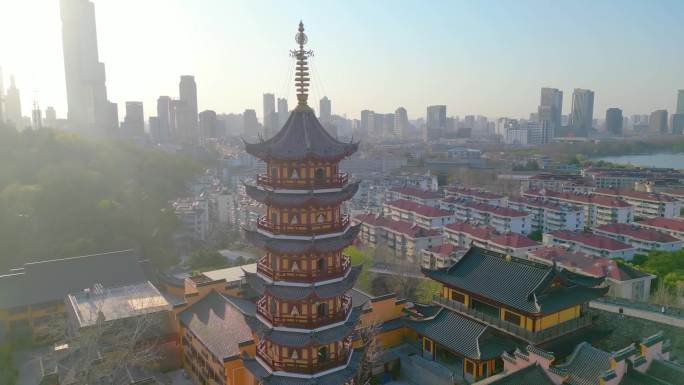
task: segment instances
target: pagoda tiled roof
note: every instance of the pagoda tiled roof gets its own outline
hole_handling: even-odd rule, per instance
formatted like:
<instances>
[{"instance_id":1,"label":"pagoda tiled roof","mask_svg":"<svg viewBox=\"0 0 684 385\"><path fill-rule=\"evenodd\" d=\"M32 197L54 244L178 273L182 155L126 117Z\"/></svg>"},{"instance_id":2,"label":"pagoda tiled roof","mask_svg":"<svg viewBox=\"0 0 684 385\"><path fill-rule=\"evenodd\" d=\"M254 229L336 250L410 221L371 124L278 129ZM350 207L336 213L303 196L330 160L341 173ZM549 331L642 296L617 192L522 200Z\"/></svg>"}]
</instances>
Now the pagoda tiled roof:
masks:
<instances>
[{"instance_id":1,"label":"pagoda tiled roof","mask_svg":"<svg viewBox=\"0 0 684 385\"><path fill-rule=\"evenodd\" d=\"M359 232L361 227L360 225L349 226L345 232L340 236L323 238L315 237L306 240L302 239L286 239L270 237L263 234L258 231L249 229L245 229L245 238L255 246L264 249L268 251L285 254L299 254L336 252L341 250L352 244Z\"/></svg>"},{"instance_id":2,"label":"pagoda tiled roof","mask_svg":"<svg viewBox=\"0 0 684 385\"><path fill-rule=\"evenodd\" d=\"M512 351L517 347L517 343L513 340L497 333L489 326L471 319L458 313L442 308L433 316L422 319L406 319L406 326L412 329L419 334L428 338L453 351L471 359L484 360L498 358L504 351Z\"/></svg>"},{"instance_id":3,"label":"pagoda tiled roof","mask_svg":"<svg viewBox=\"0 0 684 385\"><path fill-rule=\"evenodd\" d=\"M604 281L603 277L598 278L582 275L542 263L509 256L476 247L472 247L461 259L449 268L423 271L425 275L444 284L461 289L529 314L547 314L601 297L607 292L608 288L594 287ZM558 281L561 285L551 285Z\"/></svg>"},{"instance_id":4,"label":"pagoda tiled roof","mask_svg":"<svg viewBox=\"0 0 684 385\"><path fill-rule=\"evenodd\" d=\"M356 181L348 184L338 192L315 193L312 189L309 193L290 193L269 191L250 184L245 184L245 191L251 198L261 203L273 206L280 207L327 206L338 205L354 196L358 190L360 181Z\"/></svg>"},{"instance_id":5,"label":"pagoda tiled roof","mask_svg":"<svg viewBox=\"0 0 684 385\"><path fill-rule=\"evenodd\" d=\"M348 274L342 280L331 283L315 286L311 285L305 286L286 286L267 282L256 273L245 272L245 277L249 285L260 295L266 292L279 299L296 301L311 298L325 299L335 297L343 294L353 288L360 273L362 268L361 266L353 266Z\"/></svg>"},{"instance_id":6,"label":"pagoda tiled roof","mask_svg":"<svg viewBox=\"0 0 684 385\"><path fill-rule=\"evenodd\" d=\"M298 332L277 330L270 328L265 325L255 317L250 318L247 322L258 337L267 339L280 346L299 347L323 345L339 341L352 334L358 322L363 311L361 307L353 307L347 321L337 326L320 331L310 332Z\"/></svg>"},{"instance_id":7,"label":"pagoda tiled roof","mask_svg":"<svg viewBox=\"0 0 684 385\"><path fill-rule=\"evenodd\" d=\"M263 160L269 159L284 160L301 160L307 158L313 158L321 160L336 161L353 154L358 148L358 142L343 143L339 141L330 135L320 123L316 117L314 112L310 107L299 105L290 115L287 121L278 133L268 140L262 140L256 143L245 143L246 152Z\"/></svg>"}]
</instances>

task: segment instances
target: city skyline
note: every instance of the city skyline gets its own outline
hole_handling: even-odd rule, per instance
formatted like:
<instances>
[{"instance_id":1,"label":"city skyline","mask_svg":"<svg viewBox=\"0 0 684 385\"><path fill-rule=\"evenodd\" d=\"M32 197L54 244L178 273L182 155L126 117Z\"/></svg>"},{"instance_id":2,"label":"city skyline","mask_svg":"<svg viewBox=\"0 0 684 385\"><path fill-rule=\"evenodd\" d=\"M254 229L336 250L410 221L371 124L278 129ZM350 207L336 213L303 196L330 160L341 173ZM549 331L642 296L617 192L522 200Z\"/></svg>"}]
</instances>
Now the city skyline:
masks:
<instances>
[{"instance_id":1,"label":"city skyline","mask_svg":"<svg viewBox=\"0 0 684 385\"><path fill-rule=\"evenodd\" d=\"M152 115L158 95L174 95L179 75L190 74L196 77L200 110L211 109L221 113L261 108L262 93L272 93L293 103L295 99L288 73L275 73L272 68L289 68L291 63L282 54L282 47L293 45L292 37L279 32L300 18L313 20L309 25L321 42L333 36L341 42L333 47L311 42L321 60L313 60L312 100L328 96L334 104L332 113L358 118L361 109L390 112L402 105L411 119L423 116L426 105L447 105L449 115L479 114L490 117L524 117L537 110L540 87L554 87L571 96L573 88L587 88L596 92L595 118L608 108L618 106L628 115L666 109L674 113L677 91L684 87L684 74L676 68L684 55L674 48L684 35L684 28L675 18L675 9L684 8L680 2L627 3L616 9L611 2L567 4L563 14L551 14L537 24L549 36L540 36L523 21L541 16L537 1L526 1L515 7L505 3L452 3L425 7L413 2L387 12L389 3L370 4L358 3L351 7L332 4L324 9L314 5L279 8L276 3L239 4L232 6L207 0L203 7L153 0L139 3L128 0L111 3L95 0L99 55L107 70L108 99L119 104L119 119L123 118L125 100L143 100L147 117ZM30 106L36 98L42 106L55 106L59 117L66 117L66 95L58 1L29 0L10 3L7 23L0 27L3 36L17 34L21 37L7 42L1 65L7 78L15 73L24 106ZM583 10L588 12L583 29L577 29L574 20ZM571 97L563 99L563 114L570 112ZM201 22L206 27L201 30L181 27ZM352 56L363 62L363 66L347 64ZM157 18L150 16L160 11L175 17ZM446 23L449 14L459 24ZM638 41L639 52L629 48ZM120 20L126 18L126 29L121 28ZM506 44L499 38L506 32ZM235 60L237 51L244 60ZM33 12L37 6L46 12ZM421 23L410 23L415 16ZM366 14L377 14L376 20Z\"/></svg>"}]
</instances>

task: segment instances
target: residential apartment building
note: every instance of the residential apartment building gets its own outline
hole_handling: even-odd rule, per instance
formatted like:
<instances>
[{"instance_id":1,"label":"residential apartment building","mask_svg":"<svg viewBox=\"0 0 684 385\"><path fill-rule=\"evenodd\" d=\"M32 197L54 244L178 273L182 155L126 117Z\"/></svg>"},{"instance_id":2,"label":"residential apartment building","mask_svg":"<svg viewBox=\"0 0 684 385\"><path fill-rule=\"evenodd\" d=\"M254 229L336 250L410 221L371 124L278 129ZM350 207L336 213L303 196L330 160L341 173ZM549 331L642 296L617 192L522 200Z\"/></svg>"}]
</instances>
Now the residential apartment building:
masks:
<instances>
[{"instance_id":1,"label":"residential apartment building","mask_svg":"<svg viewBox=\"0 0 684 385\"><path fill-rule=\"evenodd\" d=\"M496 252L519 257L525 257L529 251L533 250L542 245L521 234L511 232L501 233L497 232L495 228L485 225L477 225L466 222L458 221L444 227L445 241L449 242L461 248L468 249L473 246Z\"/></svg>"},{"instance_id":2,"label":"residential apartment building","mask_svg":"<svg viewBox=\"0 0 684 385\"><path fill-rule=\"evenodd\" d=\"M364 214L353 217L352 222L354 225L361 224L361 229L358 237L361 241L374 246L382 245L393 251L396 255L405 256L411 260L415 260L421 257L421 251L425 249L431 249L442 244L443 239L443 235L440 231L433 229L425 228L407 221L399 220L394 220L390 218L375 214Z\"/></svg>"},{"instance_id":3,"label":"residential apartment building","mask_svg":"<svg viewBox=\"0 0 684 385\"><path fill-rule=\"evenodd\" d=\"M467 252L468 248L460 248L452 243L443 243L442 245L429 249L422 250L422 254L421 267L425 269L436 269L447 268L455 263Z\"/></svg>"},{"instance_id":4,"label":"residential apartment building","mask_svg":"<svg viewBox=\"0 0 684 385\"><path fill-rule=\"evenodd\" d=\"M193 238L204 240L208 237L211 228L209 200L202 195L196 198L182 199L173 202L172 206L177 217L188 235Z\"/></svg>"},{"instance_id":5,"label":"residential apartment building","mask_svg":"<svg viewBox=\"0 0 684 385\"><path fill-rule=\"evenodd\" d=\"M523 181L522 186L523 191L537 189L548 189L556 191L575 191L578 189L582 189L588 187L583 176L575 174L560 174L542 173L540 174L534 175Z\"/></svg>"},{"instance_id":6,"label":"residential apartment building","mask_svg":"<svg viewBox=\"0 0 684 385\"><path fill-rule=\"evenodd\" d=\"M508 197L508 208L524 212L531 214L531 229L544 232L559 230L579 230L583 229L585 225L584 218L584 211L581 207L572 205L552 202L537 198L519 197Z\"/></svg>"},{"instance_id":7,"label":"residential apartment building","mask_svg":"<svg viewBox=\"0 0 684 385\"><path fill-rule=\"evenodd\" d=\"M651 251L673 251L681 249L684 244L684 240L680 239L661 231L642 227L632 224L610 224L597 227L593 229L594 234L606 236L631 245L636 249L638 253L646 254Z\"/></svg>"},{"instance_id":8,"label":"residential apartment building","mask_svg":"<svg viewBox=\"0 0 684 385\"><path fill-rule=\"evenodd\" d=\"M679 216L682 204L679 200L673 197L663 194L632 190L634 189L595 189L594 194L623 200L634 207L634 214L635 218L646 218L661 217L670 218Z\"/></svg>"},{"instance_id":9,"label":"residential apartment building","mask_svg":"<svg viewBox=\"0 0 684 385\"><path fill-rule=\"evenodd\" d=\"M527 234L531 232L532 214L506 207L500 206L496 206L484 203L479 203L463 198L449 197L442 200L442 208L455 212L457 221L470 221L476 223L492 226L495 230L502 233L511 232L522 234Z\"/></svg>"},{"instance_id":10,"label":"residential apartment building","mask_svg":"<svg viewBox=\"0 0 684 385\"><path fill-rule=\"evenodd\" d=\"M608 296L628 299L642 302L649 301L651 284L656 276L641 271L613 259L587 254L579 251L575 251L562 246L544 246L532 251L528 255L529 259L551 264L555 263L560 267L582 274L598 278L605 277L607 286L609 287Z\"/></svg>"},{"instance_id":11,"label":"residential apartment building","mask_svg":"<svg viewBox=\"0 0 684 385\"><path fill-rule=\"evenodd\" d=\"M684 218L664 218L659 217L655 218L652 218L635 222L639 227L656 230L669 234L680 239L684 239Z\"/></svg>"},{"instance_id":12,"label":"residential apartment building","mask_svg":"<svg viewBox=\"0 0 684 385\"><path fill-rule=\"evenodd\" d=\"M500 206L504 204L505 196L498 194L492 193L482 189L477 189L459 186L451 186L445 188L445 197L452 197L489 205Z\"/></svg>"},{"instance_id":13,"label":"residential apartment building","mask_svg":"<svg viewBox=\"0 0 684 385\"><path fill-rule=\"evenodd\" d=\"M631 223L634 219L634 207L622 199L585 193L560 192L546 189L548 190L528 190L523 193L523 196L531 198L540 199L557 203L579 206L584 209L584 219L586 226L593 227L611 223Z\"/></svg>"},{"instance_id":14,"label":"residential apartment building","mask_svg":"<svg viewBox=\"0 0 684 385\"><path fill-rule=\"evenodd\" d=\"M559 230L547 233L543 235L543 244L549 246L564 246L574 251L577 251L596 256L611 258L622 258L625 260L631 260L634 256L637 250L633 246L624 242L605 236L584 232Z\"/></svg>"},{"instance_id":15,"label":"residential apartment building","mask_svg":"<svg viewBox=\"0 0 684 385\"><path fill-rule=\"evenodd\" d=\"M456 219L455 213L452 211L425 205L411 201L402 199L402 200L387 202L383 205L383 212L385 216L397 221L405 221L413 223L425 228L434 229L441 229L445 224L453 223Z\"/></svg>"},{"instance_id":16,"label":"residential apartment building","mask_svg":"<svg viewBox=\"0 0 684 385\"><path fill-rule=\"evenodd\" d=\"M424 205L434 207L439 207L440 201L444 195L437 191L427 190L411 187L396 187L398 188L393 188L387 191L386 197L386 201L407 200L415 202Z\"/></svg>"}]
</instances>

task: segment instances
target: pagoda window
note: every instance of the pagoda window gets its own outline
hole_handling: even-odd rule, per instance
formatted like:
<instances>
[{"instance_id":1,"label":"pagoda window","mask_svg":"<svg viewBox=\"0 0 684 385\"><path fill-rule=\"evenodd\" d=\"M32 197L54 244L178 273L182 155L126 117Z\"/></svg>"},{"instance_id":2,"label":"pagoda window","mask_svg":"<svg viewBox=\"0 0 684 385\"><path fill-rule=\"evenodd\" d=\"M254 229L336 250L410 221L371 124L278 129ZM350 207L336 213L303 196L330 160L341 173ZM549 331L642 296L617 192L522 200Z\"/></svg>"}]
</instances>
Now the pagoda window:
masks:
<instances>
[{"instance_id":1,"label":"pagoda window","mask_svg":"<svg viewBox=\"0 0 684 385\"><path fill-rule=\"evenodd\" d=\"M292 179L299 179L299 174L296 168L293 168L291 172L290 177Z\"/></svg>"},{"instance_id":2,"label":"pagoda window","mask_svg":"<svg viewBox=\"0 0 684 385\"><path fill-rule=\"evenodd\" d=\"M297 214L293 214L290 220L290 224L295 225L299 224L299 216Z\"/></svg>"},{"instance_id":3,"label":"pagoda window","mask_svg":"<svg viewBox=\"0 0 684 385\"><path fill-rule=\"evenodd\" d=\"M324 362L328 360L329 356L328 352L328 348L324 346L324 347L319 348L317 354L318 362Z\"/></svg>"},{"instance_id":4,"label":"pagoda window","mask_svg":"<svg viewBox=\"0 0 684 385\"><path fill-rule=\"evenodd\" d=\"M270 265L272 266L270 266L272 270L276 270L277 268L277 258L275 254L271 254L271 258Z\"/></svg>"},{"instance_id":5,"label":"pagoda window","mask_svg":"<svg viewBox=\"0 0 684 385\"><path fill-rule=\"evenodd\" d=\"M300 315L297 305L293 305L291 310L290 313L291 316L295 316L295 317Z\"/></svg>"},{"instance_id":6,"label":"pagoda window","mask_svg":"<svg viewBox=\"0 0 684 385\"><path fill-rule=\"evenodd\" d=\"M327 267L327 263L326 258L321 258L317 260L317 268L318 272L323 272L325 271Z\"/></svg>"},{"instance_id":7,"label":"pagoda window","mask_svg":"<svg viewBox=\"0 0 684 385\"><path fill-rule=\"evenodd\" d=\"M323 168L318 168L315 170L314 177L316 181L323 181L325 178L325 172Z\"/></svg>"},{"instance_id":8,"label":"pagoda window","mask_svg":"<svg viewBox=\"0 0 684 385\"><path fill-rule=\"evenodd\" d=\"M278 222L278 214L274 212L275 213L271 213L271 223L272 225L276 225Z\"/></svg>"},{"instance_id":9,"label":"pagoda window","mask_svg":"<svg viewBox=\"0 0 684 385\"><path fill-rule=\"evenodd\" d=\"M325 214L324 213L320 213L317 218L317 223L321 224L325 222L326 218Z\"/></svg>"},{"instance_id":10,"label":"pagoda window","mask_svg":"<svg viewBox=\"0 0 684 385\"><path fill-rule=\"evenodd\" d=\"M292 272L296 272L300 271L299 265L298 265L297 261L293 261L290 269Z\"/></svg>"},{"instance_id":11,"label":"pagoda window","mask_svg":"<svg viewBox=\"0 0 684 385\"><path fill-rule=\"evenodd\" d=\"M317 305L317 316L320 317L324 317L326 316L328 311L328 307L327 303L323 302Z\"/></svg>"},{"instance_id":12,"label":"pagoda window","mask_svg":"<svg viewBox=\"0 0 684 385\"><path fill-rule=\"evenodd\" d=\"M278 176L278 168L276 167L271 167L271 177L273 178L277 178Z\"/></svg>"},{"instance_id":13,"label":"pagoda window","mask_svg":"<svg viewBox=\"0 0 684 385\"><path fill-rule=\"evenodd\" d=\"M291 356L289 357L293 360L298 360L299 358L298 350L296 349L292 349Z\"/></svg>"}]
</instances>

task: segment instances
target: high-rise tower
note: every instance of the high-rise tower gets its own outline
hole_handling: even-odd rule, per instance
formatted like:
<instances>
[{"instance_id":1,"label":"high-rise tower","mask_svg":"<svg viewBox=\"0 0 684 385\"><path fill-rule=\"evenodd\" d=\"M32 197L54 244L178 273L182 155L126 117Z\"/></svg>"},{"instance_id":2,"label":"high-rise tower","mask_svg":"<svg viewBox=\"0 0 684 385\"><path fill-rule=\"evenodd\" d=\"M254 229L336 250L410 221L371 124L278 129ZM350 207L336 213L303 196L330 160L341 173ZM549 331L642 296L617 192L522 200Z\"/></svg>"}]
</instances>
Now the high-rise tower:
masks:
<instances>
[{"instance_id":1,"label":"high-rise tower","mask_svg":"<svg viewBox=\"0 0 684 385\"><path fill-rule=\"evenodd\" d=\"M87 0L60 0L60 10L62 22L62 34L69 123L75 129L88 134L99 136L106 136L114 133L118 123L118 118L114 119L112 112L112 107L107 99L105 68L104 63L99 62L97 39L96 23L93 3Z\"/></svg>"},{"instance_id":2,"label":"high-rise tower","mask_svg":"<svg viewBox=\"0 0 684 385\"><path fill-rule=\"evenodd\" d=\"M574 89L572 99L571 124L575 130L575 133L580 136L587 136L593 125L594 92L586 89Z\"/></svg>"},{"instance_id":3,"label":"high-rise tower","mask_svg":"<svg viewBox=\"0 0 684 385\"><path fill-rule=\"evenodd\" d=\"M352 336L362 309L352 307L352 299L347 293L353 286L360 272L360 267L352 267L348 256L341 252L352 243L359 231L360 226L350 226L348 216L344 215L341 205L358 191L358 182L349 182L349 174L339 172L339 161L357 151L358 143L342 143L327 133L307 103L309 79L307 60L312 53L303 49L307 39L301 22L296 39L300 48L292 52L296 60L296 80L298 104L281 130L272 138L255 143L246 143L246 152L266 162L266 173L258 176L256 185L246 185L246 191L254 199L266 205L266 215L258 220L257 230L246 230L246 238L266 252L259 261L256 273L245 273L247 281L260 295L256 305L256 315L247 319L258 339L255 359L247 359L243 362L262 385L275 384L309 385L318 384L335 385L352 384L362 354L352 348Z\"/></svg>"},{"instance_id":4,"label":"high-rise tower","mask_svg":"<svg viewBox=\"0 0 684 385\"><path fill-rule=\"evenodd\" d=\"M21 107L20 94L19 89L17 89L14 76L10 76L10 85L7 90L5 98L5 119L10 125L14 125L17 130L22 130L25 128L23 122Z\"/></svg>"}]
</instances>

